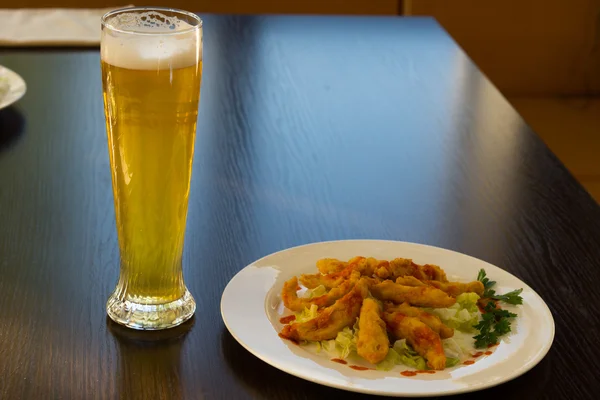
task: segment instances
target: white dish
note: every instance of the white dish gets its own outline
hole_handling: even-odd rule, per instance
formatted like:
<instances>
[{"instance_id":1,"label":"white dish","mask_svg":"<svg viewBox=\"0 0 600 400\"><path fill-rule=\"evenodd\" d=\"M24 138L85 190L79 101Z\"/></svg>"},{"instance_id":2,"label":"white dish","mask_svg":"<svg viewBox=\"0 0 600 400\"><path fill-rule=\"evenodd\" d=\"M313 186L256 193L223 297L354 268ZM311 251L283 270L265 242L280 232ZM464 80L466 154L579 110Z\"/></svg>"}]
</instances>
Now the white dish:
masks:
<instances>
[{"instance_id":1,"label":"white dish","mask_svg":"<svg viewBox=\"0 0 600 400\"><path fill-rule=\"evenodd\" d=\"M352 240L318 243L292 248L269 255L249 265L233 277L223 292L221 303L221 313L226 326L234 338L245 348L260 359L281 370L313 382L350 391L389 396L425 396L448 395L479 390L497 385L520 376L541 361L550 348L554 337L554 323L550 310L540 296L527 285L511 274L488 263L463 254L431 246L402 242L371 240ZM420 374L413 377L402 377L398 371L408 369L399 367L391 371L357 371L331 361L327 358L278 337L282 326L279 321L283 309L279 295L284 282L293 276L316 271L315 262L324 257L346 260L358 255L389 260L398 257L411 258L418 264L439 264L451 279L466 281L475 280L480 269L484 267L489 278L498 282L494 288L500 294L522 287L524 304L515 308L518 316L513 323L513 331L504 337L491 355L479 359L473 365L462 365L432 374Z\"/></svg>"},{"instance_id":2,"label":"white dish","mask_svg":"<svg viewBox=\"0 0 600 400\"><path fill-rule=\"evenodd\" d=\"M0 109L7 107L19 100L26 93L26 85L24 80L15 72L7 68L0 65Z\"/></svg>"}]
</instances>

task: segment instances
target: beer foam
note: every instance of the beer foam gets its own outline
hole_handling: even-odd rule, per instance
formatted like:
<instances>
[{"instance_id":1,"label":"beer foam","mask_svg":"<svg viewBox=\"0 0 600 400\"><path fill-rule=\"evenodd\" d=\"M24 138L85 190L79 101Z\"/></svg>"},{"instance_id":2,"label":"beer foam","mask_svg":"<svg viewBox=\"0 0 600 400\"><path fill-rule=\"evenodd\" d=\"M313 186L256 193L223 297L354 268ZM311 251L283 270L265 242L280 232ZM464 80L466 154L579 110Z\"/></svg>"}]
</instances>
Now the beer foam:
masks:
<instances>
[{"instance_id":1,"label":"beer foam","mask_svg":"<svg viewBox=\"0 0 600 400\"><path fill-rule=\"evenodd\" d=\"M181 68L197 64L202 58L202 29L196 29L188 23L173 16L167 16L155 11L150 11L141 13L122 13L106 18L105 27L102 31L101 52L101 59L105 62L114 66L131 69L151 70L177 68Z\"/></svg>"}]
</instances>

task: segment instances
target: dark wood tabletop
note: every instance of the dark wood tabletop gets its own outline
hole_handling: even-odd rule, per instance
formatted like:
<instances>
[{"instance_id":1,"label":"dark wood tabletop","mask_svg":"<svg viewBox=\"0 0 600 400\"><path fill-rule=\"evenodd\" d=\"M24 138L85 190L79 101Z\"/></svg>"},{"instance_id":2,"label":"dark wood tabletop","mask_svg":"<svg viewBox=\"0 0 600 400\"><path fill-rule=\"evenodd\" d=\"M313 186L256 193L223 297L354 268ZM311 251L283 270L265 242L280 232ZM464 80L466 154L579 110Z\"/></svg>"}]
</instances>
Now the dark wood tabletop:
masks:
<instances>
[{"instance_id":1,"label":"dark wood tabletop","mask_svg":"<svg viewBox=\"0 0 600 400\"><path fill-rule=\"evenodd\" d=\"M273 368L244 350L227 331L220 316L220 296L226 284L240 269L260 257L288 247L318 241L355 238L391 239L429 244L469 254L506 269L530 285L548 303L557 324L554 344L545 359L528 373L508 383L464 397L510 399L588 399L600 391L600 316L596 309L600 303L600 208L448 35L432 19L321 17L205 16L204 72L184 257L184 276L197 302L196 316L183 326L163 332L138 332L118 327L106 318L105 303L117 281L119 261L101 90L99 54L96 50L1 50L0 63L22 74L29 88L23 100L0 112L0 399L316 399L342 394L346 400L369 397L309 383Z\"/></svg>"}]
</instances>

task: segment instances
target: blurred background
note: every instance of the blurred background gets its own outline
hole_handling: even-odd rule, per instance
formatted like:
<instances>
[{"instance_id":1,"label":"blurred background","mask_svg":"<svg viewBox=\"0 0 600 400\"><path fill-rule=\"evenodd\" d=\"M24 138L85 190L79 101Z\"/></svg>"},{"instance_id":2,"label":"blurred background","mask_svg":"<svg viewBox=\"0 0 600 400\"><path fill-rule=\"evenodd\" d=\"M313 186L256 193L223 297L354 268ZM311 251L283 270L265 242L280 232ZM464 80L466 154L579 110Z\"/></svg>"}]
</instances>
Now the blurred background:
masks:
<instances>
[{"instance_id":1,"label":"blurred background","mask_svg":"<svg viewBox=\"0 0 600 400\"><path fill-rule=\"evenodd\" d=\"M148 5L170 6L200 13L379 15L434 16L478 66L508 99L523 117L596 200L600 202L600 0L348 0L160 0ZM98 0L23 0L12 2L0 0L0 8L43 8L47 7L100 8L120 6L129 4L142 5L136 1Z\"/></svg>"}]
</instances>

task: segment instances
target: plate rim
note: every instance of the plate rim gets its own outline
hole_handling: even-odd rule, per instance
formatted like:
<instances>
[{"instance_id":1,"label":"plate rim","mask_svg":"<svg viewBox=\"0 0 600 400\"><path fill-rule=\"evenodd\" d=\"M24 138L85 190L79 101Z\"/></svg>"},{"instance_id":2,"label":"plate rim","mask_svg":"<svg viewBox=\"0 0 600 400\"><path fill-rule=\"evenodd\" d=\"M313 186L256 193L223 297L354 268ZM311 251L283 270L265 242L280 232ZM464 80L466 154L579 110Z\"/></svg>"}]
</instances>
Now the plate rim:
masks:
<instances>
[{"instance_id":1,"label":"plate rim","mask_svg":"<svg viewBox=\"0 0 600 400\"><path fill-rule=\"evenodd\" d=\"M2 72L8 77L9 85L9 90L8 94L0 98L0 111L12 105L20 100L26 94L27 90L27 85L23 77L13 70L3 65L0 65L0 72ZM23 90L16 94L16 96L10 96L15 87L20 87L18 86L22 86Z\"/></svg>"},{"instance_id":2,"label":"plate rim","mask_svg":"<svg viewBox=\"0 0 600 400\"><path fill-rule=\"evenodd\" d=\"M260 360L283 372L305 380L325 386L347 391L380 396L401 397L416 397L447 396L478 391L494 387L515 379L527 373L544 359L554 343L556 327L553 315L547 304L539 294L524 281L504 269L479 258L453 250L437 246L415 242L381 239L345 239L341 240L320 241L289 247L266 255L251 262L232 276L223 290L220 303L221 316L225 326L234 339L245 349ZM446 390L442 392L438 391L426 391L414 393L380 391L368 388L346 386L308 374L303 374L295 370L283 369L274 361L256 351L241 339L230 327L223 307L227 292L230 288L234 279L238 278L244 271L267 258L275 256L285 252L322 244L350 243L352 242L366 242L411 245L415 245L435 250L440 250L457 254L492 266L501 270L512 278L522 283L536 296L540 299L551 327L549 338L543 345L532 360L522 365L512 373L502 377L497 381L490 384L481 384ZM268 316L264 315L265 319L269 320Z\"/></svg>"}]
</instances>

